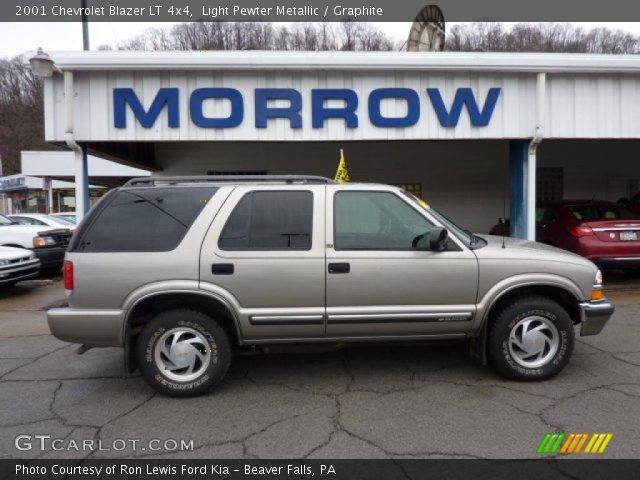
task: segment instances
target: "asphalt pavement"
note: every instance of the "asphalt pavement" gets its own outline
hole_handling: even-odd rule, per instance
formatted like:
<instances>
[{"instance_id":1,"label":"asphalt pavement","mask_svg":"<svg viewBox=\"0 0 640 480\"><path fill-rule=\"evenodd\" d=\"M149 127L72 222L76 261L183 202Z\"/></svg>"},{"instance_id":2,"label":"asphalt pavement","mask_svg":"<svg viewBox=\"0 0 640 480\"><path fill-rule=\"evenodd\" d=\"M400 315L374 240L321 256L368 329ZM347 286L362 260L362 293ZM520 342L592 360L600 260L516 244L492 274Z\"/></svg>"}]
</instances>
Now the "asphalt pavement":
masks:
<instances>
[{"instance_id":1,"label":"asphalt pavement","mask_svg":"<svg viewBox=\"0 0 640 480\"><path fill-rule=\"evenodd\" d=\"M154 393L138 375L125 376L121 349L93 349L80 356L74 353L75 347L48 336L43 309L64 301L61 282L56 277L46 284L24 285L13 294L0 294L0 393L0 458L99 458L103 457L226 458L534 458L542 437L549 432L613 432L609 447L596 458L640 458L640 288L621 279L608 293L618 304L617 313L599 336L578 338L573 358L564 371L552 380L538 383L507 382L489 368L476 365L467 356L463 343L449 343L432 346L357 347L325 353L237 356L225 384L209 395L191 399L172 399Z\"/></svg>"}]
</instances>

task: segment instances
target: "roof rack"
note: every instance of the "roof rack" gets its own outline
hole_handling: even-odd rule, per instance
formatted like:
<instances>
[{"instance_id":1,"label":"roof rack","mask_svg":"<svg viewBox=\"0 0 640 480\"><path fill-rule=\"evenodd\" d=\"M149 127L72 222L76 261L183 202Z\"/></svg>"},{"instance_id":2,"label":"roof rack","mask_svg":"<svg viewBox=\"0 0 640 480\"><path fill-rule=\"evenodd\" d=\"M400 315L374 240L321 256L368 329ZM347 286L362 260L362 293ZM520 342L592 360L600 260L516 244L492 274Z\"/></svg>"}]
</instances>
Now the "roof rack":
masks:
<instances>
[{"instance_id":1,"label":"roof rack","mask_svg":"<svg viewBox=\"0 0 640 480\"><path fill-rule=\"evenodd\" d=\"M131 179L124 184L125 187L137 186L171 185L187 183L271 183L302 184L334 184L334 180L325 177L317 176L293 175L204 175L200 176L156 176L135 178Z\"/></svg>"}]
</instances>

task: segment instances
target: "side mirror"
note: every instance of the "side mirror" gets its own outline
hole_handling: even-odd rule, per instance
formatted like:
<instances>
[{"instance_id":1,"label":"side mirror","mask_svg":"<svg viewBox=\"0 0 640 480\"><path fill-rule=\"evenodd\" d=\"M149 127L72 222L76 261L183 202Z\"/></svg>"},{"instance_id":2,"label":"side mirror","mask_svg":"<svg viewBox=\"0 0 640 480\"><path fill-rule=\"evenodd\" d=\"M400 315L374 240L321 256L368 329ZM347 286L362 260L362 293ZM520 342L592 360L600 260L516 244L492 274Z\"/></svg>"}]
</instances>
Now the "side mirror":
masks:
<instances>
[{"instance_id":1,"label":"side mirror","mask_svg":"<svg viewBox=\"0 0 640 480\"><path fill-rule=\"evenodd\" d=\"M448 237L448 231L444 228L438 227L434 227L430 233L430 249L433 251L441 251L445 250Z\"/></svg>"},{"instance_id":2,"label":"side mirror","mask_svg":"<svg viewBox=\"0 0 640 480\"><path fill-rule=\"evenodd\" d=\"M501 217L498 219L498 223L501 225L505 225L506 223L506 222L505 218Z\"/></svg>"}]
</instances>

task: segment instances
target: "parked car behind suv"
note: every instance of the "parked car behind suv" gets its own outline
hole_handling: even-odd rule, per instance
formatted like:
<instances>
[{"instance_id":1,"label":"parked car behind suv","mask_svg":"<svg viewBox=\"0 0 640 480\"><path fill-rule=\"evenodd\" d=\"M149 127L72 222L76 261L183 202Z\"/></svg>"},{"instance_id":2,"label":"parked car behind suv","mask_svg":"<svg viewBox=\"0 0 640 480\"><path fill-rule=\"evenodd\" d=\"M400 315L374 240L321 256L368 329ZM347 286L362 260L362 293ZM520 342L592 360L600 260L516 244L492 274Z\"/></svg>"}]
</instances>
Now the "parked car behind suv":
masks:
<instances>
[{"instance_id":1,"label":"parked car behind suv","mask_svg":"<svg viewBox=\"0 0 640 480\"><path fill-rule=\"evenodd\" d=\"M40 262L35 256L33 252L21 248L7 247L0 246L0 288L8 288L18 282L32 278L38 275L40 268Z\"/></svg>"},{"instance_id":2,"label":"parked car behind suv","mask_svg":"<svg viewBox=\"0 0 640 480\"><path fill-rule=\"evenodd\" d=\"M536 209L536 240L540 242L574 252L591 260L602 268L618 268L634 274L640 272L640 215L632 212L625 206L611 202L592 200L566 200L561 202L539 203ZM497 235L509 235L509 223L503 223L494 226L489 233Z\"/></svg>"},{"instance_id":3,"label":"parked car behind suv","mask_svg":"<svg viewBox=\"0 0 640 480\"><path fill-rule=\"evenodd\" d=\"M8 246L32 250L40 261L42 268L60 268L63 262L65 251L71 237L71 233L69 229L53 228L47 226L27 225L20 225L12 220L3 215L0 215L0 246Z\"/></svg>"},{"instance_id":4,"label":"parked car behind suv","mask_svg":"<svg viewBox=\"0 0 640 480\"><path fill-rule=\"evenodd\" d=\"M21 225L26 225L47 226L51 228L59 228L68 229L73 232L75 230L76 224L62 217L51 215L38 213L34 214L24 213L19 214L6 215L13 221Z\"/></svg>"},{"instance_id":5,"label":"parked car behind suv","mask_svg":"<svg viewBox=\"0 0 640 480\"><path fill-rule=\"evenodd\" d=\"M579 326L582 335L599 334L614 310L613 305L603 298L601 274L593 263L581 257L549 246L520 240L471 235L399 188L385 185L340 184L318 177L177 177L136 179L106 194L81 223L67 251L63 277L70 307L47 311L52 334L63 340L93 346L122 346L128 370L138 367L151 386L170 395L183 396L200 394L222 382L236 349L298 344L448 339L471 339L472 351L510 379L541 380L559 373L569 360L574 346L574 326Z\"/></svg>"}]
</instances>

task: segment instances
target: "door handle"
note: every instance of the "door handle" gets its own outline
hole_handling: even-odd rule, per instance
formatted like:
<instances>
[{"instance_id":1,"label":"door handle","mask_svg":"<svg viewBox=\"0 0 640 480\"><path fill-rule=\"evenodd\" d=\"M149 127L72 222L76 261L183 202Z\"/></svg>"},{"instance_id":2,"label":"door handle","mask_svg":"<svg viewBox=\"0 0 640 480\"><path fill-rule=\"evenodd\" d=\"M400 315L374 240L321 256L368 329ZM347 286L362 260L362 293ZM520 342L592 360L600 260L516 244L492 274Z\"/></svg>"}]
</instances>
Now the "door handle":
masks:
<instances>
[{"instance_id":1,"label":"door handle","mask_svg":"<svg viewBox=\"0 0 640 480\"><path fill-rule=\"evenodd\" d=\"M333 274L343 274L350 273L350 264L348 263L329 263L328 266L328 273Z\"/></svg>"},{"instance_id":2,"label":"door handle","mask_svg":"<svg viewBox=\"0 0 640 480\"><path fill-rule=\"evenodd\" d=\"M232 275L234 272L234 264L230 263L214 263L211 267L212 275Z\"/></svg>"}]
</instances>

